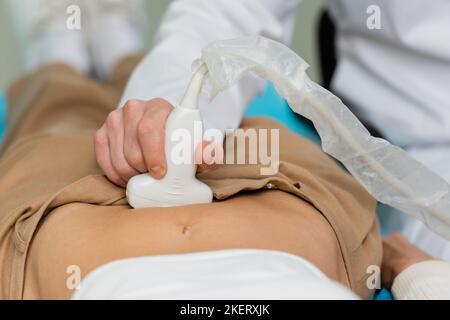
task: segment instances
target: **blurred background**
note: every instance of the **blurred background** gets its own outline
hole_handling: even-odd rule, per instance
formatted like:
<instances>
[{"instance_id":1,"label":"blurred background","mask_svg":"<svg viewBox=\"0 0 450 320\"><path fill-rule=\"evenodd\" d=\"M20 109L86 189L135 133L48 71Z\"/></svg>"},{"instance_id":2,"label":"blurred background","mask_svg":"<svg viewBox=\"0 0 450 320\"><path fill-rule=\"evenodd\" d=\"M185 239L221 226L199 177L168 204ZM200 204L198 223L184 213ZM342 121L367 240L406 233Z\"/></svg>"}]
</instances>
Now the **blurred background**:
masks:
<instances>
[{"instance_id":1,"label":"blurred background","mask_svg":"<svg viewBox=\"0 0 450 320\"><path fill-rule=\"evenodd\" d=\"M293 44L293 49L303 57L311 66L309 73L312 79L320 82L320 67L318 61L318 53L316 39L316 27L321 10L324 4L325 0L304 0L300 6L297 13L297 24ZM0 94L5 91L9 83L21 74L22 69L19 49L20 45L15 38L10 18L6 9L5 0L0 0ZM162 16L171 0L148 0L147 7L148 7L149 27L147 41L148 48L151 46L153 36L158 26Z\"/></svg>"}]
</instances>

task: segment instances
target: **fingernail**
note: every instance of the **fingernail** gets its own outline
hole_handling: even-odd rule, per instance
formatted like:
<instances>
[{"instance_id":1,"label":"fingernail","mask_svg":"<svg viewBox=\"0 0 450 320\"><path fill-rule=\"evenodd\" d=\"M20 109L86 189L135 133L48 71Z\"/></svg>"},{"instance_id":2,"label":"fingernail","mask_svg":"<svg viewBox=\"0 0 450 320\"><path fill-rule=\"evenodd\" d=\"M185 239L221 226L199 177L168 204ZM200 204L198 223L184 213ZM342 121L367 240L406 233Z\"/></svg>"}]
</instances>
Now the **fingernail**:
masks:
<instances>
[{"instance_id":1,"label":"fingernail","mask_svg":"<svg viewBox=\"0 0 450 320\"><path fill-rule=\"evenodd\" d=\"M165 171L163 167L159 166L154 166L156 167L151 168L151 170L150 170L153 176L158 177L162 177L164 175L164 171Z\"/></svg>"}]
</instances>

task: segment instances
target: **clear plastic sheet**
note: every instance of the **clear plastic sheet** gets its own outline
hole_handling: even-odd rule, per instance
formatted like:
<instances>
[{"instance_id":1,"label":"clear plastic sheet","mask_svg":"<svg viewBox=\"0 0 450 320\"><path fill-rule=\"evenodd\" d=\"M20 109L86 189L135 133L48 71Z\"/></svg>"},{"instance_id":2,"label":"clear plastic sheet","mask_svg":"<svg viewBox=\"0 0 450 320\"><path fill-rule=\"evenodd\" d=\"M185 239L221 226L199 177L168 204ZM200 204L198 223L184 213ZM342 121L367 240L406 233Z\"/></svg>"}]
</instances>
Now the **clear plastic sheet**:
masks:
<instances>
[{"instance_id":1,"label":"clear plastic sheet","mask_svg":"<svg viewBox=\"0 0 450 320\"><path fill-rule=\"evenodd\" d=\"M203 49L201 58L194 63L194 68L205 62L209 71L207 78L210 99L220 92L225 90L246 74L250 72L272 82L281 96L287 100L292 110L312 121L322 140L322 150L340 161L374 198L381 202L411 215L425 223L433 231L450 241L450 187L448 183L411 157L403 150L382 139L372 137L368 131L344 104L340 99L311 80L306 73L308 64L294 52L284 45L275 41L257 36L215 42Z\"/></svg>"}]
</instances>

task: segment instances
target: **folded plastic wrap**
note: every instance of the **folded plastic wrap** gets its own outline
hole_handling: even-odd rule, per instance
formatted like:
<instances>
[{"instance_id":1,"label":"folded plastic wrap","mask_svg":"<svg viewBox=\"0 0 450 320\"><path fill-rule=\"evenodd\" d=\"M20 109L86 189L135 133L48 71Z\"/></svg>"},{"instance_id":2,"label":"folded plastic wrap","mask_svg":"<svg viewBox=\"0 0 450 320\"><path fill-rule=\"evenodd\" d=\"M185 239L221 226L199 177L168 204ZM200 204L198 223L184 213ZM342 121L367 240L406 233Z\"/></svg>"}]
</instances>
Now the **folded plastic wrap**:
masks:
<instances>
[{"instance_id":1,"label":"folded plastic wrap","mask_svg":"<svg viewBox=\"0 0 450 320\"><path fill-rule=\"evenodd\" d=\"M400 210L422 221L434 232L450 240L450 187L446 181L432 172L401 149L382 139L372 137L368 131L339 98L309 79L306 73L308 64L294 52L282 44L263 37L248 37L231 40L218 41L204 48L200 59L194 63L195 67L205 62L209 70L207 81L211 100L217 93L225 90L238 81L241 77L250 72L273 82L279 94L287 100L293 111L311 120L322 140L322 149L343 164L348 170L365 188L378 201Z\"/></svg>"}]
</instances>

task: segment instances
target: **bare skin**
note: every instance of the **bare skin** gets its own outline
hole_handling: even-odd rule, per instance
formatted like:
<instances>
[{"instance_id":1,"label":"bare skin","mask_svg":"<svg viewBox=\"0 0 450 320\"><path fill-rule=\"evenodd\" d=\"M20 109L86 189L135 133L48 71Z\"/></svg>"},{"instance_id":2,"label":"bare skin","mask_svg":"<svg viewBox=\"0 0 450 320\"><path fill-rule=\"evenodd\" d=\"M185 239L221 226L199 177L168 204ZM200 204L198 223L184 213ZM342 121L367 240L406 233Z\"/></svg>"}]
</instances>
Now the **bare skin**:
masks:
<instances>
[{"instance_id":1,"label":"bare skin","mask_svg":"<svg viewBox=\"0 0 450 320\"><path fill-rule=\"evenodd\" d=\"M303 257L312 262L329 277L348 287L348 282L337 239L329 224L321 214L306 202L290 194L275 190L241 194L228 200L205 205L198 205L182 207L132 210L125 206L106 207L81 204L73 204L59 208L51 213L43 222L32 243L27 259L24 292L24 299L69 299L73 293L66 285L68 265L79 265L83 277L98 266L119 259L132 257L195 252L236 248L254 248L278 250Z\"/></svg>"},{"instance_id":2,"label":"bare skin","mask_svg":"<svg viewBox=\"0 0 450 320\"><path fill-rule=\"evenodd\" d=\"M334 232L324 217L308 203L295 196L279 191L272 190L240 194L227 200L210 204L168 208L156 208L132 210L127 206L106 207L83 204L72 204L58 208L44 219L31 244L26 265L23 298L28 299L68 299L74 292L66 284L69 276L67 267L75 265L80 268L83 277L96 268L111 261L133 257L245 248L271 249L290 253L303 257L313 263L330 278L348 286L348 279L337 239ZM131 177L141 172L148 172L155 178L162 178L166 173L166 161L164 153L164 139L165 123L173 107L162 98L146 101L128 101L124 108L113 111L95 135L95 148L97 161L107 177L115 184L124 186ZM200 170L208 169L208 165L201 165ZM197 157L202 159L202 151Z\"/></svg>"},{"instance_id":3,"label":"bare skin","mask_svg":"<svg viewBox=\"0 0 450 320\"><path fill-rule=\"evenodd\" d=\"M383 253L382 276L383 287L390 288L397 276L409 267L418 263L431 260L437 260L437 259L429 255L412 244L402 235L399 233L395 233L383 239Z\"/></svg>"}]
</instances>

